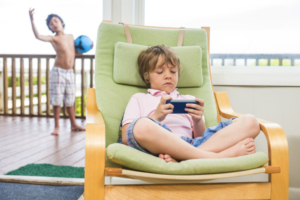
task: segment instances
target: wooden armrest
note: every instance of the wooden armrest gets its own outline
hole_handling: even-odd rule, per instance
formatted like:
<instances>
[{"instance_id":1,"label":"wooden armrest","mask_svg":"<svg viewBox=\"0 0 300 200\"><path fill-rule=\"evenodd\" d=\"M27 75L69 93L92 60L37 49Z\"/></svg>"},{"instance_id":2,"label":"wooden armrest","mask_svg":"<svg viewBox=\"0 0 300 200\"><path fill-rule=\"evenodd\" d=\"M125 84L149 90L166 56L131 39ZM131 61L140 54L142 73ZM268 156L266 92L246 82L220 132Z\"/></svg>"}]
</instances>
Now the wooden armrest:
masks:
<instances>
[{"instance_id":1,"label":"wooden armrest","mask_svg":"<svg viewBox=\"0 0 300 200\"><path fill-rule=\"evenodd\" d=\"M288 186L289 162L288 145L286 136L282 128L278 124L261 119L257 119L259 123L261 131L265 134L268 143L269 159L269 166L279 166L281 171L280 173L276 174L272 174L268 177L273 180L276 179L273 183L279 184L281 185L277 187L284 187L288 192ZM220 115L225 118L230 119L228 118L243 116L241 114L234 112L230 104L229 99L227 93L223 92L215 92L215 96Z\"/></svg>"},{"instance_id":2,"label":"wooden armrest","mask_svg":"<svg viewBox=\"0 0 300 200\"><path fill-rule=\"evenodd\" d=\"M88 88L87 95L87 106L86 135L85 158L85 190L84 194L86 199L94 199L95 196L99 197L104 195L104 182L105 174L104 176L105 164L105 126L103 118L101 113L98 109L96 101L96 93L94 88Z\"/></svg>"}]
</instances>

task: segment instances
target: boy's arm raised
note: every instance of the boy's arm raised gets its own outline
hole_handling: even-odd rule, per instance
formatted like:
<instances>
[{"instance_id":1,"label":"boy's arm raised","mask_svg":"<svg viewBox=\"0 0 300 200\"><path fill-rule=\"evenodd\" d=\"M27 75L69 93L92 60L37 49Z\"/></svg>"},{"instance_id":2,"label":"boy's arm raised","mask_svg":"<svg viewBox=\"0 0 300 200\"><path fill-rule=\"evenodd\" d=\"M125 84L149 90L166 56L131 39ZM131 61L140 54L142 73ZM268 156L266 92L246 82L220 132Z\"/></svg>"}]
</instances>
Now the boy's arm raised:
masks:
<instances>
[{"instance_id":1,"label":"boy's arm raised","mask_svg":"<svg viewBox=\"0 0 300 200\"><path fill-rule=\"evenodd\" d=\"M34 23L33 16L34 12L33 14L34 9L30 9L29 12L30 17L31 21L32 29L36 38L42 41L48 42L52 42L53 40L53 36L49 36L39 35L39 34L36 28Z\"/></svg>"}]
</instances>

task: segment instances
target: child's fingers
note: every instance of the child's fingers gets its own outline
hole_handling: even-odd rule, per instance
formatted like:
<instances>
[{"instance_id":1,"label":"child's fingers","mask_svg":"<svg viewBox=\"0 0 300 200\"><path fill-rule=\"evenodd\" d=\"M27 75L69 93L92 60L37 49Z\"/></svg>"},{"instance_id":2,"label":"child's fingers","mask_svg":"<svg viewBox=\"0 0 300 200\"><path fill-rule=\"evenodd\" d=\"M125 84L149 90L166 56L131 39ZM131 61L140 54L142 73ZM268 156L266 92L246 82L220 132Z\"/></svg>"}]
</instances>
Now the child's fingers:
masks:
<instances>
[{"instance_id":1,"label":"child's fingers","mask_svg":"<svg viewBox=\"0 0 300 200\"><path fill-rule=\"evenodd\" d=\"M171 104L165 104L164 106L163 104L163 109L167 110L171 109L172 111L174 108L175 107Z\"/></svg>"},{"instance_id":2,"label":"child's fingers","mask_svg":"<svg viewBox=\"0 0 300 200\"><path fill-rule=\"evenodd\" d=\"M162 104L166 104L167 99L168 100L172 100L172 97L168 95L162 95L161 100L161 101Z\"/></svg>"},{"instance_id":3,"label":"child's fingers","mask_svg":"<svg viewBox=\"0 0 300 200\"><path fill-rule=\"evenodd\" d=\"M187 109L191 108L195 109L193 110L204 111L204 107L201 106L196 104L188 104L185 106L189 108Z\"/></svg>"},{"instance_id":4,"label":"child's fingers","mask_svg":"<svg viewBox=\"0 0 300 200\"><path fill-rule=\"evenodd\" d=\"M173 109L168 109L170 110L165 110L163 113L166 115L172 113L173 113Z\"/></svg>"},{"instance_id":5,"label":"child's fingers","mask_svg":"<svg viewBox=\"0 0 300 200\"><path fill-rule=\"evenodd\" d=\"M193 118L198 119L200 120L202 117L198 115L191 113L188 114Z\"/></svg>"},{"instance_id":6,"label":"child's fingers","mask_svg":"<svg viewBox=\"0 0 300 200\"><path fill-rule=\"evenodd\" d=\"M203 107L204 105L204 100L199 98L194 99L198 102L199 102L199 105Z\"/></svg>"},{"instance_id":7,"label":"child's fingers","mask_svg":"<svg viewBox=\"0 0 300 200\"><path fill-rule=\"evenodd\" d=\"M188 113L189 114L193 117L197 119L201 119L203 115L203 112L202 111L198 111L193 109L186 109L188 108L185 109Z\"/></svg>"},{"instance_id":8,"label":"child's fingers","mask_svg":"<svg viewBox=\"0 0 300 200\"><path fill-rule=\"evenodd\" d=\"M192 113L198 115L202 115L203 113L203 111L199 110L191 109L185 108L185 111L189 112L187 113Z\"/></svg>"}]
</instances>

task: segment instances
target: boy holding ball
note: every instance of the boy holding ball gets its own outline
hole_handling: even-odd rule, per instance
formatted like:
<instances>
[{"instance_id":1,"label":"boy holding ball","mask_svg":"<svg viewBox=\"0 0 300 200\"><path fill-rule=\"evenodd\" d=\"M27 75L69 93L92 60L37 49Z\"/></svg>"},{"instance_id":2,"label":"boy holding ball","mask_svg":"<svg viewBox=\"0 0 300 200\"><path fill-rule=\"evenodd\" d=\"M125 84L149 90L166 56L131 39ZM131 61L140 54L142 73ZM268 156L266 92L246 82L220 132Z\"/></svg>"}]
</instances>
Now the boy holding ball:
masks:
<instances>
[{"instance_id":1,"label":"boy holding ball","mask_svg":"<svg viewBox=\"0 0 300 200\"><path fill-rule=\"evenodd\" d=\"M74 103L75 101L75 90L73 66L74 64L75 56L80 54L75 52L74 39L73 35L64 33L64 27L65 25L63 21L59 16L54 14L50 14L46 20L47 26L56 35L52 36L48 35L49 36L39 35L39 34L34 24L33 15L34 9L30 9L29 12L32 27L35 37L39 40L46 42L50 42L56 52L56 56L54 65L50 73L50 102L53 107L53 110L55 122L55 126L54 131L50 134L55 135L59 135L59 124L60 112L62 100L64 100L71 123L71 131L83 131L86 129L76 124L75 117Z\"/></svg>"}]
</instances>

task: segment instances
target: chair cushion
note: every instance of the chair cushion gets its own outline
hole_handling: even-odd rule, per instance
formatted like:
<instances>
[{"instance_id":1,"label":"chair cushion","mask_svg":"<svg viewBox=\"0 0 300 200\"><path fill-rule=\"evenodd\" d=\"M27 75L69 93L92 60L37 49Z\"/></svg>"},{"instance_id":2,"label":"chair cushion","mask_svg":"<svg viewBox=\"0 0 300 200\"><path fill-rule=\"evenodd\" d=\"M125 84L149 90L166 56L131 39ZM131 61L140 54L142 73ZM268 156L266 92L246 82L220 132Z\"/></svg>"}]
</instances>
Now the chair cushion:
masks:
<instances>
[{"instance_id":1,"label":"chair cushion","mask_svg":"<svg viewBox=\"0 0 300 200\"><path fill-rule=\"evenodd\" d=\"M107 155L108 159L113 162L128 168L141 171L161 174L184 175L206 174L221 173L239 171L252 169L260 167L264 165L268 162L268 157L265 153L261 152L257 152L253 154L232 158L212 159L195 159L191 160L183 161L179 163L166 163L164 160L137 150L128 146L121 144L116 143L108 146L107 149ZM106 163L106 167L109 167Z\"/></svg>"},{"instance_id":2,"label":"chair cushion","mask_svg":"<svg viewBox=\"0 0 300 200\"><path fill-rule=\"evenodd\" d=\"M116 43L121 42L127 43L126 36L123 25L111 23L101 23L98 33L95 57L95 84L97 104L98 108L101 112L105 123L106 147L111 144L117 142L118 138L119 127L123 114L132 95L140 92L147 93L147 88L136 86L116 83L113 78L114 56L115 47ZM192 87L178 88L178 92L183 95L192 95L205 101L205 110L204 108L205 123L206 127L211 127L218 124L216 107L210 77L209 60L207 44L208 44L206 32L202 29L186 29L184 34L183 47L197 46L201 48L202 52L202 72L203 82L201 87ZM164 29L129 26L133 42L135 44L147 46L162 44L172 47L177 47L179 29Z\"/></svg>"},{"instance_id":3,"label":"chair cushion","mask_svg":"<svg viewBox=\"0 0 300 200\"><path fill-rule=\"evenodd\" d=\"M143 81L138 72L138 66L137 62L140 52L148 48L148 46L133 44L126 43L122 42L117 42L115 46L114 55L113 78L116 83L129 85L146 87L146 85ZM181 72L178 83L177 87L199 87L203 84L202 67L202 52L201 47L197 46L184 46L182 47L170 47L178 54L182 67Z\"/></svg>"}]
</instances>

